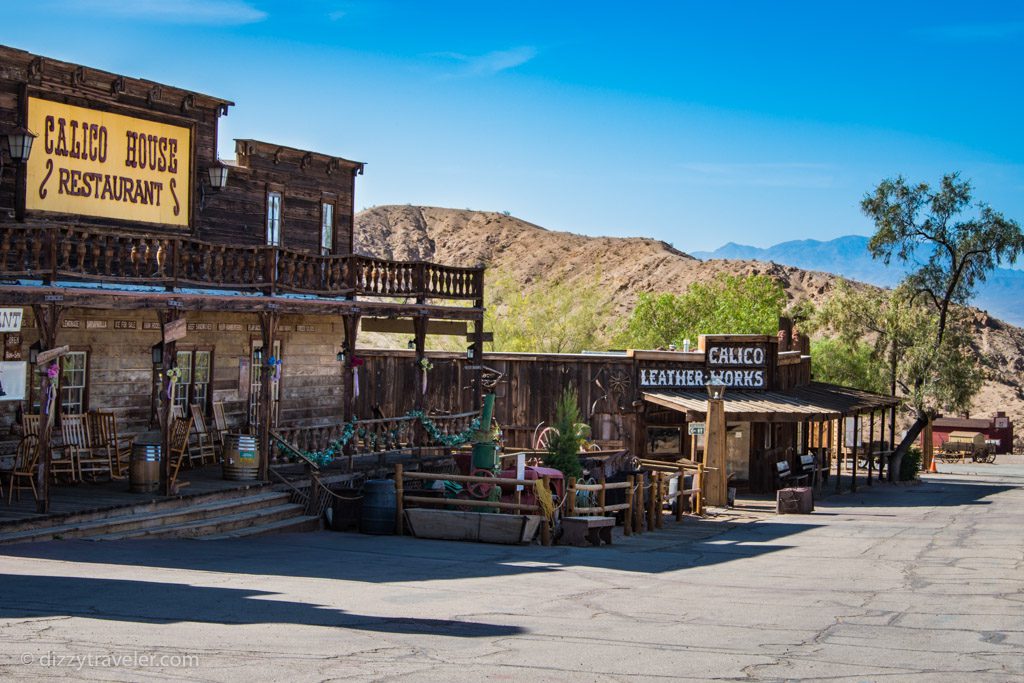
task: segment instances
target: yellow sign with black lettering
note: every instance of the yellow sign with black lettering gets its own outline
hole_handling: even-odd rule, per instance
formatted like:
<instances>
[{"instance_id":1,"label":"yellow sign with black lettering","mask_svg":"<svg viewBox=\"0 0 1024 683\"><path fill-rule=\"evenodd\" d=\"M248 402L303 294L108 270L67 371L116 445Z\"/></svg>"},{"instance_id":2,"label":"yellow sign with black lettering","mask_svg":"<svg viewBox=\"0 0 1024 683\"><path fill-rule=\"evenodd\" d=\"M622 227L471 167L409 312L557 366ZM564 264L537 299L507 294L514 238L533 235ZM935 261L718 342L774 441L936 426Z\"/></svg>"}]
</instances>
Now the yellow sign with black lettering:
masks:
<instances>
[{"instance_id":1,"label":"yellow sign with black lettering","mask_svg":"<svg viewBox=\"0 0 1024 683\"><path fill-rule=\"evenodd\" d=\"M189 193L191 130L187 128L34 98L28 101L28 128L37 135L27 167L26 209L118 219L130 221L187 226L189 219Z\"/></svg>"}]
</instances>

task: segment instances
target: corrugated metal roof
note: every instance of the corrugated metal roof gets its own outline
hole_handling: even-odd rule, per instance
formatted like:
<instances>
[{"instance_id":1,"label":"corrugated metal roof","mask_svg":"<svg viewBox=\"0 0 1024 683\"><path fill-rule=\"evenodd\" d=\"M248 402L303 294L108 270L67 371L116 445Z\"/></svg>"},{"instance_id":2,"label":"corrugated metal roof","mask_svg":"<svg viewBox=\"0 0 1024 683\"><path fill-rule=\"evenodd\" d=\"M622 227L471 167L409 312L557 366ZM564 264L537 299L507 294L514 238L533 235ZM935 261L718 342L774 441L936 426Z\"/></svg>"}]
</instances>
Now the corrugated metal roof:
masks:
<instances>
[{"instance_id":1,"label":"corrugated metal roof","mask_svg":"<svg viewBox=\"0 0 1024 683\"><path fill-rule=\"evenodd\" d=\"M841 386L822 383L813 383L788 391L758 391L726 390L724 402L727 419L747 421L786 422L833 418L899 405L899 399ZM704 420L708 395L705 391L647 391L643 392L643 398L652 403L685 413L689 420Z\"/></svg>"}]
</instances>

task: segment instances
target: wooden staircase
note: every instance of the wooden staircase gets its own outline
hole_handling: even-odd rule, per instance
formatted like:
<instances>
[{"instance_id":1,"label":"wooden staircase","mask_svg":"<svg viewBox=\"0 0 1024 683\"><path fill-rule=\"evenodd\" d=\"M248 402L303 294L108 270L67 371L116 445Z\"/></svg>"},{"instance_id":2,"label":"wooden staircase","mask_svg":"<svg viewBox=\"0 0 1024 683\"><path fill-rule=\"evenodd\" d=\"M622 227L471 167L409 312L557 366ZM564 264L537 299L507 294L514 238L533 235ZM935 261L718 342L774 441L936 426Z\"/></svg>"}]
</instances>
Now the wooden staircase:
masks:
<instances>
[{"instance_id":1,"label":"wooden staircase","mask_svg":"<svg viewBox=\"0 0 1024 683\"><path fill-rule=\"evenodd\" d=\"M304 505L292 503L290 492L276 491L266 485L165 500L107 510L66 515L61 517L43 517L0 526L0 545L59 539L84 538L95 540L118 540L138 538L161 538L172 537L210 540L316 530L320 528L320 518L306 515Z\"/></svg>"}]
</instances>

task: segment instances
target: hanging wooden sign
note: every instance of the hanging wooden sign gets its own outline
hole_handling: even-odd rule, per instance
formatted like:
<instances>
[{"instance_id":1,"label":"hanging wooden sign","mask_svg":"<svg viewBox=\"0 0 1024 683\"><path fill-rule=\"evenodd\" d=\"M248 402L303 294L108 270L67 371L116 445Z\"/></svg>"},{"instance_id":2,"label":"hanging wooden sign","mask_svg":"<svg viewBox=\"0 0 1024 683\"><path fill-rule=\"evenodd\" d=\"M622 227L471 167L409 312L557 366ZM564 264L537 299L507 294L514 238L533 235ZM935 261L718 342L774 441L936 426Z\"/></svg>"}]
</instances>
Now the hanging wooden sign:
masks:
<instances>
[{"instance_id":1,"label":"hanging wooden sign","mask_svg":"<svg viewBox=\"0 0 1024 683\"><path fill-rule=\"evenodd\" d=\"M167 323L163 327L163 340L165 345L181 339L187 335L187 322L184 317Z\"/></svg>"},{"instance_id":2,"label":"hanging wooden sign","mask_svg":"<svg viewBox=\"0 0 1024 683\"><path fill-rule=\"evenodd\" d=\"M69 346L66 345L40 352L37 357L36 364L41 366L69 352Z\"/></svg>"}]
</instances>

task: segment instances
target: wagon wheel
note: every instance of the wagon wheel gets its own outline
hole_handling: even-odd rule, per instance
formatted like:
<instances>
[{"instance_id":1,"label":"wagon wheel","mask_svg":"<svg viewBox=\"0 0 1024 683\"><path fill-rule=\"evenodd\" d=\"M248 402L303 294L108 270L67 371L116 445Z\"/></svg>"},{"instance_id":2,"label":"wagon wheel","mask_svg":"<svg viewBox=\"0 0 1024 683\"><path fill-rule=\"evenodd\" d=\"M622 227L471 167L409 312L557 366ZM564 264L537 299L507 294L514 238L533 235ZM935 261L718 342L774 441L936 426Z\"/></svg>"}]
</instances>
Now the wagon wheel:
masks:
<instances>
[{"instance_id":1,"label":"wagon wheel","mask_svg":"<svg viewBox=\"0 0 1024 683\"><path fill-rule=\"evenodd\" d=\"M547 427L540 431L540 432L535 439L534 446L534 450L547 450L551 441L552 437L559 435L559 433L557 429L553 427Z\"/></svg>"},{"instance_id":2,"label":"wagon wheel","mask_svg":"<svg viewBox=\"0 0 1024 683\"><path fill-rule=\"evenodd\" d=\"M466 489L470 497L474 499L483 500L488 498L494 485L487 483L476 482L467 484ZM471 472L471 476L478 477L490 477L494 479L495 475L491 470L483 469L475 469Z\"/></svg>"}]
</instances>

